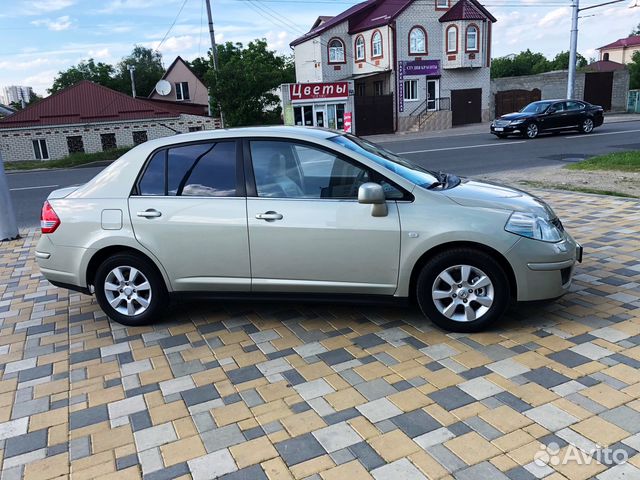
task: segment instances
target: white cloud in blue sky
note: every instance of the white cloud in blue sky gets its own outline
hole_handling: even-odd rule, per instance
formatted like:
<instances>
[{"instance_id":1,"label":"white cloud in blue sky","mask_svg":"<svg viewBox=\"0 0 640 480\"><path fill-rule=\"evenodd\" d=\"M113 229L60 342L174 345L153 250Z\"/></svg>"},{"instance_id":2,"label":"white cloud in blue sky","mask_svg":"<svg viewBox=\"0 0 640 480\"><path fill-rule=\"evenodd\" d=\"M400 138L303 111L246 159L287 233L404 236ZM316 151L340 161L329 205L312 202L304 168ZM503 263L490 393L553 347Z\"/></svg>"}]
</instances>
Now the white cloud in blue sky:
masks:
<instances>
[{"instance_id":1,"label":"white cloud in blue sky","mask_svg":"<svg viewBox=\"0 0 640 480\"><path fill-rule=\"evenodd\" d=\"M13 84L30 85L40 94L45 93L57 72L90 57L114 64L137 44L155 48L166 33L184 0L0 0L0 86ZM217 41L247 42L256 38L266 38L271 48L289 54L289 42L308 30L318 15L334 15L358 2L346 0L293 1L289 0L212 0ZM551 56L568 49L570 13L565 0L485 0L486 7L499 19L494 28L493 53L497 57L529 49ZM628 35L632 28L640 22L640 8L629 9L626 2L586 12L580 24L579 51L587 57L595 56L597 47ZM178 54L189 60L205 53L209 45L206 13L203 8L204 0L186 0L186 4L174 27L160 48L167 66ZM583 6L600 3L596 0L582 0Z\"/></svg>"}]
</instances>

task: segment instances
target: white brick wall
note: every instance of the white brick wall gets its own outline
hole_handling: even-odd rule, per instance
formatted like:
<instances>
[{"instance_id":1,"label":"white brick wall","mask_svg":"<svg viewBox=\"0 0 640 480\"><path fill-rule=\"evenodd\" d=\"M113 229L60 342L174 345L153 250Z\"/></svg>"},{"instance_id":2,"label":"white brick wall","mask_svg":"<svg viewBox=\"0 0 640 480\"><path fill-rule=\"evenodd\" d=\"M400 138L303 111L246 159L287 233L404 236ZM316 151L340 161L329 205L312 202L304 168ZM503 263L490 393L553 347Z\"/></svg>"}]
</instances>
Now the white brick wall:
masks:
<instances>
[{"instance_id":1,"label":"white brick wall","mask_svg":"<svg viewBox=\"0 0 640 480\"><path fill-rule=\"evenodd\" d=\"M133 131L146 131L148 140L164 137L176 134L173 130L183 133L189 132L189 127L201 127L205 130L214 129L217 125L217 119L195 115L181 114L179 118L142 120L122 122L111 122L77 125L65 125L49 127L16 128L12 129L0 129L0 154L5 161L17 161L36 160L32 140L45 138L50 160L60 159L69 155L67 143L67 136L82 136L85 152L92 153L102 151L101 134L115 132L117 147L133 146Z\"/></svg>"}]
</instances>

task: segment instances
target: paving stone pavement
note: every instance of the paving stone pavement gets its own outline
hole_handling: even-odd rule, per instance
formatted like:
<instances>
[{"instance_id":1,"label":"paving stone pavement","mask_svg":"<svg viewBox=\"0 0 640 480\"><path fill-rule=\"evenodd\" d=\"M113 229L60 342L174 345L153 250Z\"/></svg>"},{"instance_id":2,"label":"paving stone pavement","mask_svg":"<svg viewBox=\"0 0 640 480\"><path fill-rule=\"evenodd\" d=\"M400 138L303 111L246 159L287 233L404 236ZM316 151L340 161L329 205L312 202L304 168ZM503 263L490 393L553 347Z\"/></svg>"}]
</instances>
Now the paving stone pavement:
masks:
<instances>
[{"instance_id":1,"label":"paving stone pavement","mask_svg":"<svg viewBox=\"0 0 640 480\"><path fill-rule=\"evenodd\" d=\"M585 248L585 262L578 267L572 292L554 303L513 308L505 321L488 332L470 335L448 334L435 328L413 308L321 304L200 302L173 306L161 324L131 329L108 321L92 298L51 286L39 273L32 256L38 234L31 232L19 241L0 243L0 460L2 479L97 478L192 479L395 479L600 479L640 479L640 202L599 196L542 192ZM587 464L533 461L542 446L561 455L574 446L587 451L606 446L626 453L628 461L619 465L598 455Z\"/></svg>"}]
</instances>

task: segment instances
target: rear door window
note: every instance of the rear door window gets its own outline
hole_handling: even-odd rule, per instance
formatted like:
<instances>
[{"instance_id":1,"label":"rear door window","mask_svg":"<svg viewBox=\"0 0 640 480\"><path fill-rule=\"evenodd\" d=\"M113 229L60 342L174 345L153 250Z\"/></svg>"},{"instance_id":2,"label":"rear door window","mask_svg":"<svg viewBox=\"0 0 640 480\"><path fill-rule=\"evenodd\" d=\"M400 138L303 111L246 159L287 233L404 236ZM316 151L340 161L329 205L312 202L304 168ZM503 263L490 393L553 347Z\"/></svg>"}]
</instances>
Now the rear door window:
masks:
<instances>
[{"instance_id":1,"label":"rear door window","mask_svg":"<svg viewBox=\"0 0 640 480\"><path fill-rule=\"evenodd\" d=\"M151 160L148 163L145 171L139 183L138 189L139 195L146 196L165 196L165 163L166 151L163 150L155 153Z\"/></svg>"}]
</instances>

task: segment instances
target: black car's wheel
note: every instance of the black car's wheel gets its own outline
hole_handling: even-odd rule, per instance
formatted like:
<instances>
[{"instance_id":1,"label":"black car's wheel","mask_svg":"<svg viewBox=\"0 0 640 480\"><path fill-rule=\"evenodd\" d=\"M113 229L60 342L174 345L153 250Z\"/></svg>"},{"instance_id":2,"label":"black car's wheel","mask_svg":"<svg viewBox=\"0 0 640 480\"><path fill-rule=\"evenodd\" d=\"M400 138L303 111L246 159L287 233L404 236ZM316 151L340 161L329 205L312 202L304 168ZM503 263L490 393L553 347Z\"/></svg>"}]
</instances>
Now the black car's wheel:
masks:
<instances>
[{"instance_id":1,"label":"black car's wheel","mask_svg":"<svg viewBox=\"0 0 640 480\"><path fill-rule=\"evenodd\" d=\"M510 290L508 279L502 267L489 255L479 250L468 248L457 248L440 253L428 261L421 270L416 285L416 297L422 312L437 325L446 330L457 332L469 332L480 331L500 318L509 304Z\"/></svg>"},{"instance_id":2,"label":"black car's wheel","mask_svg":"<svg viewBox=\"0 0 640 480\"><path fill-rule=\"evenodd\" d=\"M525 132L524 134L527 138L532 139L536 138L540 132L539 131L539 127L537 123L534 122L530 122L526 127Z\"/></svg>"},{"instance_id":3,"label":"black car's wheel","mask_svg":"<svg viewBox=\"0 0 640 480\"><path fill-rule=\"evenodd\" d=\"M164 282L154 265L148 260L140 256L129 253L121 253L108 258L98 267L94 280L95 292L98 302L103 311L113 320L124 325L131 326L146 325L159 319L167 303L168 296Z\"/></svg>"},{"instance_id":4,"label":"black car's wheel","mask_svg":"<svg viewBox=\"0 0 640 480\"><path fill-rule=\"evenodd\" d=\"M594 123L592 118L586 118L581 122L580 127L580 131L587 134L592 132L594 128Z\"/></svg>"}]
</instances>

